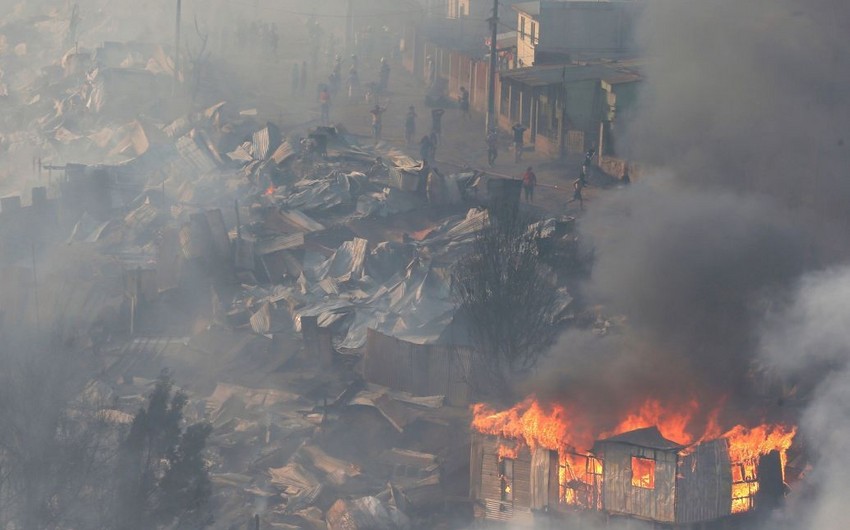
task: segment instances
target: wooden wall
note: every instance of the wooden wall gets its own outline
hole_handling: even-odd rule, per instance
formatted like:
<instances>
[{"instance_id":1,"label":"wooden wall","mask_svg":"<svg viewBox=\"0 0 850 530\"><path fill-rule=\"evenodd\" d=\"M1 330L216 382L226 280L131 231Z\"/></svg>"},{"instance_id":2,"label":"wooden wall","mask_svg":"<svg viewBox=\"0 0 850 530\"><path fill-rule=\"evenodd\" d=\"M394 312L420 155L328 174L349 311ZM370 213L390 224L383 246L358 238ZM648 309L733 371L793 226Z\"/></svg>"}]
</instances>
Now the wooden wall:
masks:
<instances>
[{"instance_id":1,"label":"wooden wall","mask_svg":"<svg viewBox=\"0 0 850 530\"><path fill-rule=\"evenodd\" d=\"M676 522L681 523L693 523L712 520L729 515L731 511L731 495L732 485L731 468L726 439L719 439L693 446L689 451L682 451L680 459L676 490Z\"/></svg>"},{"instance_id":2,"label":"wooden wall","mask_svg":"<svg viewBox=\"0 0 850 530\"><path fill-rule=\"evenodd\" d=\"M610 513L629 515L661 522L675 522L675 506L677 459L677 453L671 450L665 451L646 448L614 442L597 442L599 446L599 455L604 462L603 479L603 508ZM655 489L649 489L632 486L631 456L655 460Z\"/></svg>"},{"instance_id":3,"label":"wooden wall","mask_svg":"<svg viewBox=\"0 0 850 530\"><path fill-rule=\"evenodd\" d=\"M473 499L482 506L485 520L510 521L512 525L530 526L534 523L531 511L532 456L528 448L522 448L514 461L513 482L513 502L505 502L501 500L501 483L498 450L501 443L497 437L474 434L471 446L471 492ZM505 441L506 445L512 446L515 442Z\"/></svg>"}]
</instances>

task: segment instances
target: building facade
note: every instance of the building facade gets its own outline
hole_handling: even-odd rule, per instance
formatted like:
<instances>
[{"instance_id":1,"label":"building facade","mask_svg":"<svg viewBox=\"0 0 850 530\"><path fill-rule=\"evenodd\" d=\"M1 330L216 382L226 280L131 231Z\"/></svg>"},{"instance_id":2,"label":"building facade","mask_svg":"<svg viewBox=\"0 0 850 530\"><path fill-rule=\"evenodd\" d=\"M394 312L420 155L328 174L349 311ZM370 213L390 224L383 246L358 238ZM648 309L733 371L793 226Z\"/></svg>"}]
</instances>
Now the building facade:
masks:
<instances>
[{"instance_id":1,"label":"building facade","mask_svg":"<svg viewBox=\"0 0 850 530\"><path fill-rule=\"evenodd\" d=\"M589 2L591 1L548 1L544 0L513 4L513 8L517 13L518 51L518 66L523 67L574 60L579 54L592 54L603 55L632 53L637 49L633 31L644 2L632 0Z\"/></svg>"}]
</instances>

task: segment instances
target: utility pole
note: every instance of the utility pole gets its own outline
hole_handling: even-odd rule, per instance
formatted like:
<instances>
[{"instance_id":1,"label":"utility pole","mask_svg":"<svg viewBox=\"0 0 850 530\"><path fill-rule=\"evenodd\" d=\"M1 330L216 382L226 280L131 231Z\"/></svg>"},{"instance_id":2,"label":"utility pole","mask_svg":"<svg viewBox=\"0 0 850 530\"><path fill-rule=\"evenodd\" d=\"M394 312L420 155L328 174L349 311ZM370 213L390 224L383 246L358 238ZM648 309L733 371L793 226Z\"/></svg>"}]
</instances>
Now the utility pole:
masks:
<instances>
[{"instance_id":1,"label":"utility pole","mask_svg":"<svg viewBox=\"0 0 850 530\"><path fill-rule=\"evenodd\" d=\"M354 24L353 15L353 0L347 0L346 30L345 37L345 42L346 48L349 53L352 53L354 48L354 33L353 28Z\"/></svg>"},{"instance_id":2,"label":"utility pole","mask_svg":"<svg viewBox=\"0 0 850 530\"><path fill-rule=\"evenodd\" d=\"M180 41L181 19L181 14L182 0L177 0L176 9L175 41L174 58L174 92L177 93L177 88L179 85L180 57Z\"/></svg>"},{"instance_id":3,"label":"utility pole","mask_svg":"<svg viewBox=\"0 0 850 530\"><path fill-rule=\"evenodd\" d=\"M490 20L491 26L490 59L488 82L488 104L486 118L486 129L485 134L489 134L490 131L496 129L495 103L495 77L498 66L497 53L498 15L498 0L493 0L493 15Z\"/></svg>"},{"instance_id":4,"label":"utility pole","mask_svg":"<svg viewBox=\"0 0 850 530\"><path fill-rule=\"evenodd\" d=\"M36 268L36 264L35 243L33 242L31 246L31 251L33 275L33 293L35 317L36 332L39 332L40 325L40 321L38 293L38 285Z\"/></svg>"}]
</instances>

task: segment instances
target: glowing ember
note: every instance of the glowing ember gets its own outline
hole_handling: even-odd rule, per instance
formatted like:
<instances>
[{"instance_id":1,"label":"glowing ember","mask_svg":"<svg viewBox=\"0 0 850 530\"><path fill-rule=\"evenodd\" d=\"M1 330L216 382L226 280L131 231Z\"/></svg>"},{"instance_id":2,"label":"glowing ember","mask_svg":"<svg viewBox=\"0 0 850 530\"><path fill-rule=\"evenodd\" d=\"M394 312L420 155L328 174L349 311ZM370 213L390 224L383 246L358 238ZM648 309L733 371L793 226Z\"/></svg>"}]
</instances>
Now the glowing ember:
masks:
<instances>
[{"instance_id":1,"label":"glowing ember","mask_svg":"<svg viewBox=\"0 0 850 530\"><path fill-rule=\"evenodd\" d=\"M265 190L264 195L268 196L273 195L276 189L274 185L271 185Z\"/></svg>"}]
</instances>

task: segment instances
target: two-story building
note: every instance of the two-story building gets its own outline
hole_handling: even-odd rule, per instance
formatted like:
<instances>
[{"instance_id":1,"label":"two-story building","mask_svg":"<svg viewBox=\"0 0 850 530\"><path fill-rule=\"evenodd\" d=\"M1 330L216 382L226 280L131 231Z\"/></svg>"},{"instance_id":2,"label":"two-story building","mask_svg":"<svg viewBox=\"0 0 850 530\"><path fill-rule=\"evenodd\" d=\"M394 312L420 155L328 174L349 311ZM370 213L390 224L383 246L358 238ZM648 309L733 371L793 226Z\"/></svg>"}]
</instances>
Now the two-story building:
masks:
<instances>
[{"instance_id":1,"label":"two-story building","mask_svg":"<svg viewBox=\"0 0 850 530\"><path fill-rule=\"evenodd\" d=\"M557 63L574 60L578 54L603 56L622 55L636 52L634 27L644 4L642 0L612 0L598 1L564 0L559 1L538 0L513 4L513 8L517 14L517 59L518 67Z\"/></svg>"}]
</instances>

